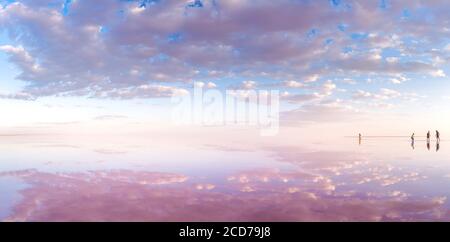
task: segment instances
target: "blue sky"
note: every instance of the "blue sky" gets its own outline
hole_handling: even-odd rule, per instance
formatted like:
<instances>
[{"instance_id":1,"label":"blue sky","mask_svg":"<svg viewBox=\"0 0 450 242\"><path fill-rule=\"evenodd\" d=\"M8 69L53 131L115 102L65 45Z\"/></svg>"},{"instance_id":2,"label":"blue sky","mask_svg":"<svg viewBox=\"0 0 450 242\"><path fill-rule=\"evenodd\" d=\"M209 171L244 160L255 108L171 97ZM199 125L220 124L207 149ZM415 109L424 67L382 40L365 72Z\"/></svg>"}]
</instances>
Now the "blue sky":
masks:
<instances>
[{"instance_id":1,"label":"blue sky","mask_svg":"<svg viewBox=\"0 0 450 242\"><path fill-rule=\"evenodd\" d=\"M1 75L0 81L1 87L3 92L12 92L19 91L24 85L23 81L19 80L15 78L21 71L12 63L8 60L8 56L5 52L0 52L0 66L2 67L0 70L0 77ZM0 45L5 45L13 43L8 37L6 32L0 32Z\"/></svg>"},{"instance_id":2,"label":"blue sky","mask_svg":"<svg viewBox=\"0 0 450 242\"><path fill-rule=\"evenodd\" d=\"M22 0L18 1L0 1L0 82L0 105L6 106L23 105L44 108L50 103L67 106L64 110L71 112L76 103L83 103L91 111L81 112L80 120L88 120L100 115L118 115L143 120L166 115L169 97L191 90L195 83L208 83L221 90L241 88L261 90L274 89L281 91L282 110L290 120L307 120L316 124L346 122L364 123L377 122L372 117L384 118L407 117L426 112L429 117L441 117L446 121L450 116L444 111L450 100L448 79L450 54L450 4L446 1L389 1L325 1L236 1L205 1L128 1L110 0L88 1L41 0L37 1ZM31 112L29 122L38 122L42 117ZM21 124L26 115L18 115L16 121ZM99 115L96 110L99 105L105 108ZM14 113L8 125L15 124ZM420 126L425 126L426 122L421 116ZM59 114L46 116L47 120Z\"/></svg>"}]
</instances>

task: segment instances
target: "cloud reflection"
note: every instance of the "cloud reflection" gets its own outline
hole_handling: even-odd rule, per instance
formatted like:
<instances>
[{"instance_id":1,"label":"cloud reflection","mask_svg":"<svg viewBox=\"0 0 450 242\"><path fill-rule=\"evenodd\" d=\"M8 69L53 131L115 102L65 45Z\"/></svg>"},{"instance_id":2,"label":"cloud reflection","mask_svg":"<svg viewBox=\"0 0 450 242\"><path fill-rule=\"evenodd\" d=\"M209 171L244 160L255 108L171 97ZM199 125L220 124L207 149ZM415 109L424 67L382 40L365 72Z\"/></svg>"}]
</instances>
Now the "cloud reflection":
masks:
<instances>
[{"instance_id":1,"label":"cloud reflection","mask_svg":"<svg viewBox=\"0 0 450 242\"><path fill-rule=\"evenodd\" d=\"M1 176L14 176L24 180L32 186L21 191L23 199L14 209L7 221L369 221L392 220L444 220L449 218L448 211L442 206L446 197L432 197L425 199L413 199L398 191L394 191L387 196L380 196L349 191L338 191L330 178L298 170L285 172L277 169L263 169L244 172L229 176L224 184L202 183L180 174L159 173L123 170L97 171L78 173L50 173L28 170L2 173Z\"/></svg>"}]
</instances>

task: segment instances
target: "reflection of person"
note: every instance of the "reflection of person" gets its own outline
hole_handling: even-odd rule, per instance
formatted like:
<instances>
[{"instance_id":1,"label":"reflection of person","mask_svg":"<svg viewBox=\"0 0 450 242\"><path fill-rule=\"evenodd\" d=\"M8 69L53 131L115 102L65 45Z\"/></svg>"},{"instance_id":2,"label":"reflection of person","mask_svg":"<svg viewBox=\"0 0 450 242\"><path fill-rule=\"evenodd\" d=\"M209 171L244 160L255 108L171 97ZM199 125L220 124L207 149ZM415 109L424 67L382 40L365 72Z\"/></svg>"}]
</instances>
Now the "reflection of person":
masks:
<instances>
[{"instance_id":1,"label":"reflection of person","mask_svg":"<svg viewBox=\"0 0 450 242\"><path fill-rule=\"evenodd\" d=\"M430 150L430 142L427 142L427 149Z\"/></svg>"},{"instance_id":2,"label":"reflection of person","mask_svg":"<svg viewBox=\"0 0 450 242\"><path fill-rule=\"evenodd\" d=\"M440 144L438 141L436 144L436 152L438 152L440 148Z\"/></svg>"}]
</instances>

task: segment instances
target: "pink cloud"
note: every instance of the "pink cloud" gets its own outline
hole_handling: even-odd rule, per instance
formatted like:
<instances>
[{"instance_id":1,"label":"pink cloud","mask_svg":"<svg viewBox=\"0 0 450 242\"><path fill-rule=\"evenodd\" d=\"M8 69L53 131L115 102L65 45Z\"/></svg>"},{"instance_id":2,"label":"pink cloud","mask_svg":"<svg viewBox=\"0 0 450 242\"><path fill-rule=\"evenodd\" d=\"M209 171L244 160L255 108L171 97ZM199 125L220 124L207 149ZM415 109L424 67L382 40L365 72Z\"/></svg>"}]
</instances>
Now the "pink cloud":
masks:
<instances>
[{"instance_id":1,"label":"pink cloud","mask_svg":"<svg viewBox=\"0 0 450 242\"><path fill-rule=\"evenodd\" d=\"M14 213L6 220L11 221L356 221L448 219L448 215L442 210L443 198L434 198L417 200L411 199L395 199L402 193L395 193L393 197L378 198L353 196L342 199L338 196L324 196L323 191L330 191L330 186L316 186L313 190L298 185L291 179L320 184L328 179L295 172L287 173L276 171L250 171L246 173L236 174L236 177L246 176L250 178L242 186L238 184L231 192L221 192L220 186L208 183L189 183L185 176L173 174L125 171L100 171L84 173L46 173L30 170L6 173L1 175L17 176L33 186L22 191L23 200L15 206ZM282 179L280 185L275 186L272 180Z\"/></svg>"}]
</instances>

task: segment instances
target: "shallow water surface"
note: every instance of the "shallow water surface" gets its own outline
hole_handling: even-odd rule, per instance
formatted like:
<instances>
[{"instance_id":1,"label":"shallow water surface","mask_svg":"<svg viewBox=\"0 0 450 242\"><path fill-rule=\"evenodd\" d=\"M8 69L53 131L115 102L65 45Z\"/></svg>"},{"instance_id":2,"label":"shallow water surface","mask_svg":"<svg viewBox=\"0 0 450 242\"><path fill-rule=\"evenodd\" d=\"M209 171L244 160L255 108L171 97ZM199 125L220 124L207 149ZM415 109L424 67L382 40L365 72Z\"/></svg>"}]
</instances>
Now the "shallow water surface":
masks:
<instances>
[{"instance_id":1,"label":"shallow water surface","mask_svg":"<svg viewBox=\"0 0 450 242\"><path fill-rule=\"evenodd\" d=\"M2 153L0 160L0 219L6 221L381 221L419 221L450 220L450 204L447 198L450 194L450 143L441 140L438 150L435 140L431 142L428 149L426 141L417 140L413 147L408 138L396 137L365 138L359 145L357 138L344 137L334 140L318 140L296 144L279 142L249 142L244 140L235 142L201 139L191 142L179 142L169 139L117 137L110 138L84 137L69 138L61 136L23 137L1 137L0 146Z\"/></svg>"}]
</instances>

